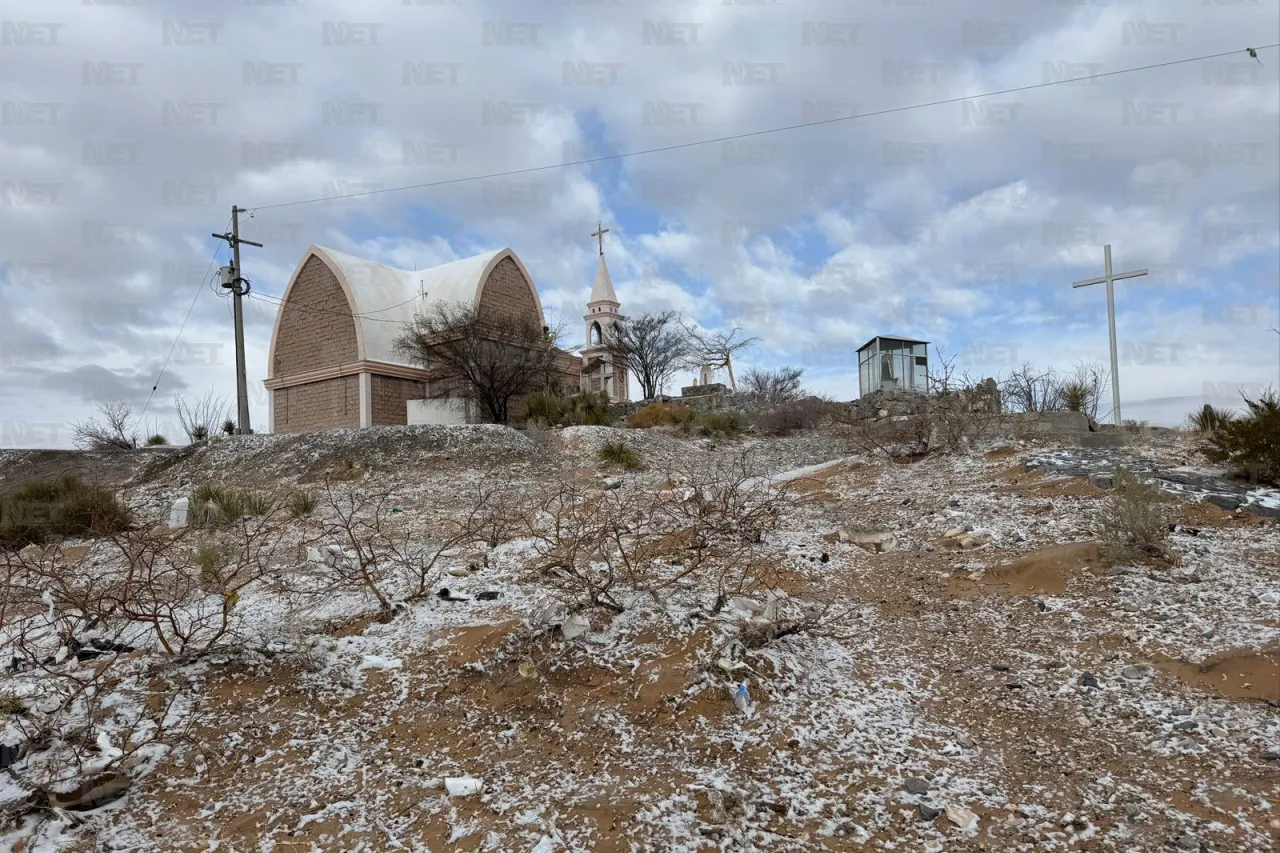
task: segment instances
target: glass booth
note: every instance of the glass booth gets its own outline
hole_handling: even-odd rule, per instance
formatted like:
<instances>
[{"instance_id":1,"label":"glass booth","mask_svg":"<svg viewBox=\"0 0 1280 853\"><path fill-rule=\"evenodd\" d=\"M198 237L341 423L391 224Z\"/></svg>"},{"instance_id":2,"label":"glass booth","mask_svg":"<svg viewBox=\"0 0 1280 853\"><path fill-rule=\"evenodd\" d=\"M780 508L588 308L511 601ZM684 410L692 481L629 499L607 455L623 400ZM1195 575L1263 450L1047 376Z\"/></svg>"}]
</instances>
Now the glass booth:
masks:
<instances>
[{"instance_id":1,"label":"glass booth","mask_svg":"<svg viewBox=\"0 0 1280 853\"><path fill-rule=\"evenodd\" d=\"M898 390L925 393L929 392L927 342L877 336L858 350L859 362L859 396L864 396L879 390Z\"/></svg>"}]
</instances>

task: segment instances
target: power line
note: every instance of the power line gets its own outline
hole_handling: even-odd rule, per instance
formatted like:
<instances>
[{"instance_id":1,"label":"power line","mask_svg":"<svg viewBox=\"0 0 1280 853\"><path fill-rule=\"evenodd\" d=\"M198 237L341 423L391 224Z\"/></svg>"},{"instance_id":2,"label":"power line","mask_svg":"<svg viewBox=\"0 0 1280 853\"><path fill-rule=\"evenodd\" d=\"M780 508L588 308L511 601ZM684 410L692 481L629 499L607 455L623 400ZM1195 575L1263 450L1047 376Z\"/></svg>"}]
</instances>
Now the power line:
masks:
<instances>
[{"instance_id":1,"label":"power line","mask_svg":"<svg viewBox=\"0 0 1280 853\"><path fill-rule=\"evenodd\" d=\"M345 318L364 319L376 322L382 322L405 325L410 325L412 321L406 321L372 317L370 314L383 312L417 301L420 297L416 296L399 303L372 312L362 313L357 313L299 305L295 303L290 304L289 308L306 312L330 314L341 316ZM249 293L249 298L259 300L278 307L284 307L285 301L258 293Z\"/></svg>"},{"instance_id":2,"label":"power line","mask_svg":"<svg viewBox=\"0 0 1280 853\"><path fill-rule=\"evenodd\" d=\"M868 118L1046 88L1069 83L1075 83L1231 56L1244 52L1256 59L1256 51L1280 47L1280 42L1256 48L1228 51L1115 70L1067 80L1049 81L993 91L883 109L852 116L843 116L657 147L551 164L402 186L263 205L249 209L256 211L449 185L521 175L690 148L860 119Z\"/></svg>"},{"instance_id":3,"label":"power line","mask_svg":"<svg viewBox=\"0 0 1280 853\"><path fill-rule=\"evenodd\" d=\"M208 267L202 277L168 353L162 365L156 380L140 413L139 418L144 415L151 402L176 347L194 308L194 306L206 284L210 279L210 275L217 260L220 249L218 245L214 250ZM230 219L226 225L230 227Z\"/></svg>"}]
</instances>

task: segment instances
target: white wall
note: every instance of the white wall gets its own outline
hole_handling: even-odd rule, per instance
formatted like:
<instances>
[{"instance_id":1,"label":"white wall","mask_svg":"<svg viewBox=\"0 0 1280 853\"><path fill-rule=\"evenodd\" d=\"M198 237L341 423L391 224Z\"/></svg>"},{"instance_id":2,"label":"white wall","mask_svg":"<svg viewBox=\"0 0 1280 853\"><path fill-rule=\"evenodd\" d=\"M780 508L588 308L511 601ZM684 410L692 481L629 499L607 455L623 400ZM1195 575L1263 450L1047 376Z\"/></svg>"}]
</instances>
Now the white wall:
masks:
<instances>
[{"instance_id":1,"label":"white wall","mask_svg":"<svg viewBox=\"0 0 1280 853\"><path fill-rule=\"evenodd\" d=\"M433 425L466 424L470 422L468 415L468 407L465 401L442 399L423 399L419 400L407 400L407 424L412 425L428 424Z\"/></svg>"}]
</instances>

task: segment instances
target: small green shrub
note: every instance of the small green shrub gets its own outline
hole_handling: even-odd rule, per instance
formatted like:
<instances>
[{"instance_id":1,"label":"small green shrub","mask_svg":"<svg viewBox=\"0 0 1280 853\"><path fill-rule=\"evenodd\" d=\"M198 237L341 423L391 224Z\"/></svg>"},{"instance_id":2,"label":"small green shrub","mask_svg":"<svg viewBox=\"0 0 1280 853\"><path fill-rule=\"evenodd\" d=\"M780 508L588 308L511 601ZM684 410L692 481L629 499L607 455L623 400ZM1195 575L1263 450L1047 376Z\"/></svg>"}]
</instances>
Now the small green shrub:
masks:
<instances>
[{"instance_id":1,"label":"small green shrub","mask_svg":"<svg viewBox=\"0 0 1280 853\"><path fill-rule=\"evenodd\" d=\"M0 715L20 715L26 713L26 706L22 699L15 694L4 692L0 692Z\"/></svg>"},{"instance_id":2,"label":"small green shrub","mask_svg":"<svg viewBox=\"0 0 1280 853\"><path fill-rule=\"evenodd\" d=\"M1114 563L1167 561L1171 556L1166 544L1169 533L1170 517L1170 499L1156 487L1143 483L1134 473L1121 469L1115 472L1113 494L1109 497L1098 531L1104 552Z\"/></svg>"},{"instance_id":3,"label":"small green shrub","mask_svg":"<svg viewBox=\"0 0 1280 853\"><path fill-rule=\"evenodd\" d=\"M573 425L608 426L613 424L615 417L608 395L604 392L584 393L566 397L548 393L532 394L525 398L525 414L527 422L536 426L569 426Z\"/></svg>"},{"instance_id":4,"label":"small green shrub","mask_svg":"<svg viewBox=\"0 0 1280 853\"><path fill-rule=\"evenodd\" d=\"M570 398L570 416L576 424L591 426L611 426L614 422L616 417L606 392L600 392L579 394Z\"/></svg>"},{"instance_id":5,"label":"small green shrub","mask_svg":"<svg viewBox=\"0 0 1280 853\"><path fill-rule=\"evenodd\" d=\"M1087 382L1071 380L1064 383L1059 390L1060 405L1064 410L1072 412L1083 412L1090 401L1092 390L1091 386Z\"/></svg>"},{"instance_id":6,"label":"small green shrub","mask_svg":"<svg viewBox=\"0 0 1280 853\"><path fill-rule=\"evenodd\" d=\"M1202 433L1215 433L1225 425L1236 419L1235 413L1228 409L1217 408L1209 404L1205 404L1201 409L1191 413L1188 417L1188 423L1192 429Z\"/></svg>"},{"instance_id":7,"label":"small green shrub","mask_svg":"<svg viewBox=\"0 0 1280 853\"><path fill-rule=\"evenodd\" d=\"M76 477L64 477L52 482L29 482L16 492L0 497L0 542L16 547L43 543L53 536L78 536L101 535L126 530L132 522L131 513L111 492L89 486Z\"/></svg>"},{"instance_id":8,"label":"small green shrub","mask_svg":"<svg viewBox=\"0 0 1280 853\"><path fill-rule=\"evenodd\" d=\"M205 484L195 489L189 510L189 523L196 528L215 528L234 523L245 517L258 517L269 514L273 510L275 503L271 496L264 493L244 490L226 489L222 487Z\"/></svg>"},{"instance_id":9,"label":"small green shrub","mask_svg":"<svg viewBox=\"0 0 1280 853\"><path fill-rule=\"evenodd\" d=\"M160 446L169 445L166 437L160 434L154 434L145 441L146 446Z\"/></svg>"},{"instance_id":10,"label":"small green shrub","mask_svg":"<svg viewBox=\"0 0 1280 853\"><path fill-rule=\"evenodd\" d=\"M599 461L609 464L616 464L628 469L634 469L640 467L640 458L636 450L624 442L618 441L606 443L598 452Z\"/></svg>"},{"instance_id":11,"label":"small green shrub","mask_svg":"<svg viewBox=\"0 0 1280 853\"><path fill-rule=\"evenodd\" d=\"M1207 455L1215 461L1227 463L1240 472L1249 474L1264 482L1280 484L1280 399L1274 391L1268 390L1255 399L1245 398L1246 411L1243 416L1222 424L1209 437L1210 448Z\"/></svg>"},{"instance_id":12,"label":"small green shrub","mask_svg":"<svg viewBox=\"0 0 1280 853\"><path fill-rule=\"evenodd\" d=\"M560 425L569 407L568 399L559 395L548 393L536 393L527 396L524 400L526 420L540 425L547 426Z\"/></svg>"},{"instance_id":13,"label":"small green shrub","mask_svg":"<svg viewBox=\"0 0 1280 853\"><path fill-rule=\"evenodd\" d=\"M317 498L313 493L299 490L294 492L289 496L288 509L292 518L299 518L310 515L315 509L317 505Z\"/></svg>"},{"instance_id":14,"label":"small green shrub","mask_svg":"<svg viewBox=\"0 0 1280 853\"><path fill-rule=\"evenodd\" d=\"M221 426L221 431L226 435L231 435L235 434L237 427L237 423L230 419L226 419Z\"/></svg>"},{"instance_id":15,"label":"small green shrub","mask_svg":"<svg viewBox=\"0 0 1280 853\"><path fill-rule=\"evenodd\" d=\"M202 585L210 589L215 589L221 586L220 581L224 568L234 553L230 546L212 539L206 539L199 542L193 554L193 561L199 570Z\"/></svg>"},{"instance_id":16,"label":"small green shrub","mask_svg":"<svg viewBox=\"0 0 1280 853\"><path fill-rule=\"evenodd\" d=\"M696 429L702 435L708 437L719 436L730 438L737 436L743 431L742 419L736 414L728 412L709 412L699 416L695 422Z\"/></svg>"}]
</instances>

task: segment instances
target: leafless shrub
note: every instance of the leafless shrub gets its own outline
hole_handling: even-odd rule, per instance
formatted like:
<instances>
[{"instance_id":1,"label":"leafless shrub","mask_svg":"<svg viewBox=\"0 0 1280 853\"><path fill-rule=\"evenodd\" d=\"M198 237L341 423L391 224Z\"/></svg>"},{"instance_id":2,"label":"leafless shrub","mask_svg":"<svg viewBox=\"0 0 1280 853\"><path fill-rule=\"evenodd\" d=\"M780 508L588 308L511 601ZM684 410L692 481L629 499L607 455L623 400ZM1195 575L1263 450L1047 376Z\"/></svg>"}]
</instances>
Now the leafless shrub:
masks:
<instances>
[{"instance_id":1,"label":"leafless shrub","mask_svg":"<svg viewBox=\"0 0 1280 853\"><path fill-rule=\"evenodd\" d=\"M201 441L210 438L227 418L229 409L226 397L211 390L191 404L179 395L175 395L174 404L179 423L190 442Z\"/></svg>"},{"instance_id":2,"label":"leafless shrub","mask_svg":"<svg viewBox=\"0 0 1280 853\"><path fill-rule=\"evenodd\" d=\"M1116 471L1114 479L1114 492L1109 498L1099 526L1098 535L1108 556L1116 562L1167 562L1173 557L1166 544L1169 533L1170 508L1169 499L1157 487L1144 483L1132 473L1124 469Z\"/></svg>"},{"instance_id":3,"label":"leafless shrub","mask_svg":"<svg viewBox=\"0 0 1280 853\"><path fill-rule=\"evenodd\" d=\"M1036 414L1053 410L1061 400L1060 381L1052 369L1042 371L1034 367L1028 362L1012 372L1000 382L1000 391L1006 406L1010 411L1031 414Z\"/></svg>"},{"instance_id":4,"label":"leafless shrub","mask_svg":"<svg viewBox=\"0 0 1280 853\"><path fill-rule=\"evenodd\" d=\"M92 418L74 424L72 430L74 444L81 449L98 451L107 450L129 450L138 448L139 441L137 421L129 404L122 401L98 401L95 406L102 419Z\"/></svg>"},{"instance_id":5,"label":"leafless shrub","mask_svg":"<svg viewBox=\"0 0 1280 853\"><path fill-rule=\"evenodd\" d=\"M819 397L806 397L755 411L751 415L753 425L758 432L768 435L788 435L794 432L816 428L827 416L832 406L829 402Z\"/></svg>"},{"instance_id":6,"label":"leafless shrub","mask_svg":"<svg viewBox=\"0 0 1280 853\"><path fill-rule=\"evenodd\" d=\"M752 368L744 374L743 390L756 401L767 404L778 404L795 400L801 396L801 379L804 372L804 368L797 368L784 366L772 369Z\"/></svg>"}]
</instances>

